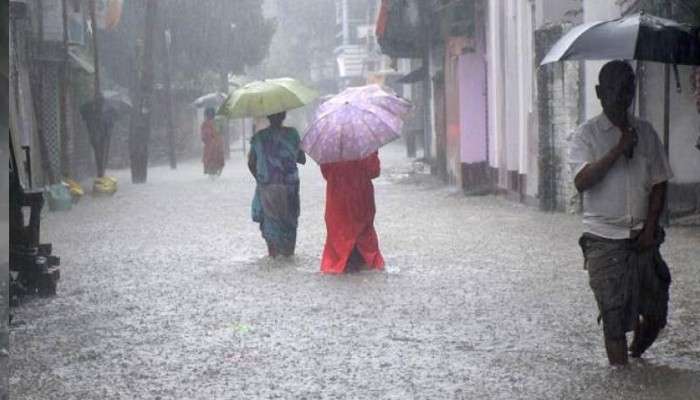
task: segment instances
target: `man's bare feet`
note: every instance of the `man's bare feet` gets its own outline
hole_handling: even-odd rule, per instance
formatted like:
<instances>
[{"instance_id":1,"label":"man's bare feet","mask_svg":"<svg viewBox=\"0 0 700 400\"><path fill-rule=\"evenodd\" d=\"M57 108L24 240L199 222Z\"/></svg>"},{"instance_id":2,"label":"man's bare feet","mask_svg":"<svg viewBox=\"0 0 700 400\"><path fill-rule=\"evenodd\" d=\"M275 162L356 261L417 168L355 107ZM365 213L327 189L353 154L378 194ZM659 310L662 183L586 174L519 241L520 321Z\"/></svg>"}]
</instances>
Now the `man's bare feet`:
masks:
<instances>
[{"instance_id":1,"label":"man's bare feet","mask_svg":"<svg viewBox=\"0 0 700 400\"><path fill-rule=\"evenodd\" d=\"M626 338L617 340L605 339L605 346L608 358L610 365L616 366L620 366L628 364L628 350Z\"/></svg>"},{"instance_id":2,"label":"man's bare feet","mask_svg":"<svg viewBox=\"0 0 700 400\"><path fill-rule=\"evenodd\" d=\"M634 337L629 349L631 357L638 358L653 344L661 330L657 322L650 320L642 320L637 325L634 332Z\"/></svg>"}]
</instances>

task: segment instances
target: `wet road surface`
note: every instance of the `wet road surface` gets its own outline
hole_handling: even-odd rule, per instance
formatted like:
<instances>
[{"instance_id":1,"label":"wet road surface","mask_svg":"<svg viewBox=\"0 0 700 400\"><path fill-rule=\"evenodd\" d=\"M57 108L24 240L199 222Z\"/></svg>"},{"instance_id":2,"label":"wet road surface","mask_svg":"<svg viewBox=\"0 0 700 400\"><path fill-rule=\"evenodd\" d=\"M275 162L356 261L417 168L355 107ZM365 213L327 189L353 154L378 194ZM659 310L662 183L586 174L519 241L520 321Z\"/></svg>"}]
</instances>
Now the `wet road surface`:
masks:
<instances>
[{"instance_id":1,"label":"wet road surface","mask_svg":"<svg viewBox=\"0 0 700 400\"><path fill-rule=\"evenodd\" d=\"M388 270L339 276L325 276L317 273L325 232L323 221L324 183L314 162L302 168L302 210L296 258L286 261L268 260L257 225L249 220L249 206L254 184L237 152L218 181L206 179L198 162L182 163L175 172L165 167L151 168L147 185L131 185L128 171L116 171L121 186L115 197L83 199L71 212L47 214L43 233L63 262L57 297L31 300L18 308L11 332L11 386L14 399L402 399L700 399L700 228L671 227L663 251L673 275L669 326L643 359L622 370L607 367L595 306L576 242L580 232L579 217L559 213L547 214L492 196L468 198L421 175L413 175L399 145L382 150L383 174L375 183L377 204L376 225Z\"/></svg>"}]
</instances>

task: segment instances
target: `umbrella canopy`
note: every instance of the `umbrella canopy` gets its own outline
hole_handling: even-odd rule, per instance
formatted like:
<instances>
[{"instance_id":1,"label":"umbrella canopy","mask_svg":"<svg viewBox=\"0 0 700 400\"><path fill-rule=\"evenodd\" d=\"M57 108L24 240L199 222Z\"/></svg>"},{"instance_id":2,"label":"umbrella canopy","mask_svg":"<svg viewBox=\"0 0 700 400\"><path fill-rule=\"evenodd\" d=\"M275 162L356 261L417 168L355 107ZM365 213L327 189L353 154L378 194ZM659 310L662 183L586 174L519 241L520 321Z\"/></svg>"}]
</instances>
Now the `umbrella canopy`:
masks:
<instances>
[{"instance_id":1,"label":"umbrella canopy","mask_svg":"<svg viewBox=\"0 0 700 400\"><path fill-rule=\"evenodd\" d=\"M201 108L217 108L223 103L226 98L226 94L219 92L213 92L204 95L198 98L192 103L194 107Z\"/></svg>"},{"instance_id":2,"label":"umbrella canopy","mask_svg":"<svg viewBox=\"0 0 700 400\"><path fill-rule=\"evenodd\" d=\"M278 78L252 82L247 84L231 93L220 108L218 113L230 118L261 117L301 107L311 102L317 97L318 93L292 78Z\"/></svg>"},{"instance_id":3,"label":"umbrella canopy","mask_svg":"<svg viewBox=\"0 0 700 400\"><path fill-rule=\"evenodd\" d=\"M107 105L112 107L117 110L122 111L129 111L133 106L130 97L126 94L122 92L115 90L102 90L102 96L104 100Z\"/></svg>"},{"instance_id":4,"label":"umbrella canopy","mask_svg":"<svg viewBox=\"0 0 700 400\"><path fill-rule=\"evenodd\" d=\"M343 104L347 102L355 102L372 104L381 107L392 113L402 117L407 115L412 109L412 104L407 100L399 96L389 88L381 86L377 84L372 84L368 85L355 87L349 87L339 94L331 97L322 103L317 110L317 116L332 108Z\"/></svg>"},{"instance_id":5,"label":"umbrella canopy","mask_svg":"<svg viewBox=\"0 0 700 400\"><path fill-rule=\"evenodd\" d=\"M647 61L685 65L700 65L700 38L690 27L674 21L642 13L609 21L600 21L583 24L575 27L557 41L541 63L541 65L562 60L596 60L621 59Z\"/></svg>"},{"instance_id":6,"label":"umbrella canopy","mask_svg":"<svg viewBox=\"0 0 700 400\"><path fill-rule=\"evenodd\" d=\"M400 137L401 128L403 124L402 119L410 108L410 103L403 99L391 95L387 96L376 91L372 94L361 94L361 88L350 88L320 105L315 120L308 126L300 147L319 164L343 161L358 160L366 157L377 150L382 146Z\"/></svg>"}]
</instances>

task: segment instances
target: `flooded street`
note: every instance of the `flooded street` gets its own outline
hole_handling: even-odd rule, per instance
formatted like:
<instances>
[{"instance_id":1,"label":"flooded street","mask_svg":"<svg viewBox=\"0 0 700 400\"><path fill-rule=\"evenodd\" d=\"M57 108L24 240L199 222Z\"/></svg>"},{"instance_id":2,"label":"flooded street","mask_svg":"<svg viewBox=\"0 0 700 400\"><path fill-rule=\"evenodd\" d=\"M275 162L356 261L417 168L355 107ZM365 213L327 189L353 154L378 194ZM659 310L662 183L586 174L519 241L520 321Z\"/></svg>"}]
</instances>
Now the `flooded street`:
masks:
<instances>
[{"instance_id":1,"label":"flooded street","mask_svg":"<svg viewBox=\"0 0 700 400\"><path fill-rule=\"evenodd\" d=\"M17 307L10 337L12 399L240 399L245 398L326 399L700 399L700 229L671 227L663 251L673 274L669 326L644 358L623 369L609 368L602 344L602 329L595 323L597 312L577 244L580 228L579 217L562 213L546 214L493 196L467 197L412 170L399 145L382 148L383 175L375 183L377 210L376 225L387 264L386 271L327 276L318 273L325 232L323 221L324 183L313 161L301 168L301 216L296 258L285 262L265 258L266 247L248 213L254 186L239 153L234 153L221 178L213 182L203 175L198 161L181 164L175 172L165 167L151 168L148 184L132 185L127 170L117 171L121 188L112 198L84 198L70 213L48 213L42 225L44 238L54 244L54 252L61 257L62 275L56 298L36 299Z\"/></svg>"}]
</instances>

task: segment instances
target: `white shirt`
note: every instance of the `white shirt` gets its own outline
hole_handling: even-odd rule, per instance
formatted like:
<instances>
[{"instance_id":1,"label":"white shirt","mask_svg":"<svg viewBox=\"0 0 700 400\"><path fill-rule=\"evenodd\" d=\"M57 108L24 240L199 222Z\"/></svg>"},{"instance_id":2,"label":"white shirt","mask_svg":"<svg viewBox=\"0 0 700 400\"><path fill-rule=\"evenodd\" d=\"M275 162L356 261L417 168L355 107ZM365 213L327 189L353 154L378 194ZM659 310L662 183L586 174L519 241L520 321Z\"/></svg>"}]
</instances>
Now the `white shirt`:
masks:
<instances>
[{"instance_id":1,"label":"white shirt","mask_svg":"<svg viewBox=\"0 0 700 400\"><path fill-rule=\"evenodd\" d=\"M641 229L646 219L651 189L654 185L671 179L673 174L656 131L649 123L630 115L630 124L637 130L638 142L634 149L633 158L629 159L623 155L618 158L601 181L583 193L583 217L584 231L610 239L629 239L632 230ZM569 162L574 177L587 165L603 158L619 141L621 133L603 113L581 125L569 138Z\"/></svg>"}]
</instances>

